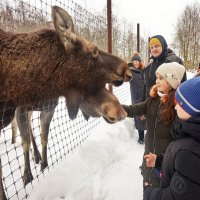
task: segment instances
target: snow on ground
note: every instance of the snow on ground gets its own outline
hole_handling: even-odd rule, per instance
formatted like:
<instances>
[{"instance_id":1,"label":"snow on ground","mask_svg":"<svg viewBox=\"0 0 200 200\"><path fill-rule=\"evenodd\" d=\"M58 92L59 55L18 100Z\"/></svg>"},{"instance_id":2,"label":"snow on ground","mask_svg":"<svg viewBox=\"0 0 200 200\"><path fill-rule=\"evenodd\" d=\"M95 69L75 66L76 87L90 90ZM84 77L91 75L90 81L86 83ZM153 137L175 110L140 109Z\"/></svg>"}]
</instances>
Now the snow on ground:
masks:
<instances>
[{"instance_id":1,"label":"snow on ground","mask_svg":"<svg viewBox=\"0 0 200 200\"><path fill-rule=\"evenodd\" d=\"M74 200L134 200L142 200L142 177L140 173L139 166L141 165L144 146L137 143L138 136L134 126L133 119L128 118L113 125L108 124L103 121L101 123L94 131L88 139L88 140L83 143L81 147L71 154L58 166L51 172L40 182L35 185L33 190L29 196L29 200Z\"/></svg>"}]
</instances>

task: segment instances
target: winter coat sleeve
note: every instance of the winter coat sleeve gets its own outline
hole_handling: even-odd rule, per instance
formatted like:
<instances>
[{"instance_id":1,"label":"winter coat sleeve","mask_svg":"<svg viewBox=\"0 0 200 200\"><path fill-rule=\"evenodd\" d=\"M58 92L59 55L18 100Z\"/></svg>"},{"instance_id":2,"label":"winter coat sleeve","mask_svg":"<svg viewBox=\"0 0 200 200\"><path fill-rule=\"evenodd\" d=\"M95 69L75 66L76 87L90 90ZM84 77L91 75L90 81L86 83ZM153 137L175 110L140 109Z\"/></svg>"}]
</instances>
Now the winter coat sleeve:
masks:
<instances>
[{"instance_id":1,"label":"winter coat sleeve","mask_svg":"<svg viewBox=\"0 0 200 200\"><path fill-rule=\"evenodd\" d=\"M157 155L156 161L155 164L155 168L161 168L164 155L162 152L161 154Z\"/></svg>"},{"instance_id":2,"label":"winter coat sleeve","mask_svg":"<svg viewBox=\"0 0 200 200\"><path fill-rule=\"evenodd\" d=\"M191 152L182 150L182 151L177 152L177 154L175 160L175 172L171 178L171 181L169 186L165 188L159 188L147 187L144 192L144 200L187 200L185 199L195 200L199 199L200 181L200 158L195 154Z\"/></svg>"},{"instance_id":3,"label":"winter coat sleeve","mask_svg":"<svg viewBox=\"0 0 200 200\"><path fill-rule=\"evenodd\" d=\"M147 110L147 106L148 102L149 99L148 99L143 102L133 105L128 105L130 106L124 105L122 105L122 106L127 113L127 117L133 118L134 117L139 116L146 115Z\"/></svg>"}]
</instances>

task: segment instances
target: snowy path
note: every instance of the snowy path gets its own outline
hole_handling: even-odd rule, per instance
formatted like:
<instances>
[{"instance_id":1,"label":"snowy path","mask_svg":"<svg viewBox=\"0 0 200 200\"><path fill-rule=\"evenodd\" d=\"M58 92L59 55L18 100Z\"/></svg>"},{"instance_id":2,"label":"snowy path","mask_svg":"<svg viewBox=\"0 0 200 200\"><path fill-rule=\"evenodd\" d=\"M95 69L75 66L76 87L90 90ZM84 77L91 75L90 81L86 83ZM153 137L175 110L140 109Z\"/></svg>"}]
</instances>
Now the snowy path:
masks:
<instances>
[{"instance_id":1,"label":"snowy path","mask_svg":"<svg viewBox=\"0 0 200 200\"><path fill-rule=\"evenodd\" d=\"M141 145L137 143L138 136L133 125L132 120L127 118L126 120L110 125L102 121L102 122L95 130L88 139L82 146L72 153L57 167L48 174L46 175L44 179L34 185L34 189L29 196L29 200L109 200L142 200L142 177L139 168L142 158L144 145Z\"/></svg>"}]
</instances>

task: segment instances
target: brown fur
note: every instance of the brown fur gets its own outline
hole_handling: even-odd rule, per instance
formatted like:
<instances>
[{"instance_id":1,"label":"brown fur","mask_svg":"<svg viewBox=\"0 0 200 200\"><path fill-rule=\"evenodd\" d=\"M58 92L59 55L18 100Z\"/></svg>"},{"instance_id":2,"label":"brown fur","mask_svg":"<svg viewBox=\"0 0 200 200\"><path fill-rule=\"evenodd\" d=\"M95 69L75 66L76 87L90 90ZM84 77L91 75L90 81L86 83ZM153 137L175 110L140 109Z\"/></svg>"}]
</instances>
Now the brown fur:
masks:
<instances>
[{"instance_id":1,"label":"brown fur","mask_svg":"<svg viewBox=\"0 0 200 200\"><path fill-rule=\"evenodd\" d=\"M33 104L39 101L54 99L62 96L66 97L68 109L71 110L70 117L75 118L77 111L84 95L94 94L107 83L113 84L117 86L131 79L131 73L126 62L115 56L100 50L94 45L83 38L72 33L73 23L67 12L57 6L53 6L53 17L54 25L56 30L50 29L41 30L36 32L28 33L13 33L0 30L0 100L5 101L9 100L13 102L15 106L27 104Z\"/></svg>"},{"instance_id":2,"label":"brown fur","mask_svg":"<svg viewBox=\"0 0 200 200\"><path fill-rule=\"evenodd\" d=\"M16 108L15 116L16 118L17 123L12 123L13 127L18 125L22 142L24 157L24 174L22 178L23 178L24 186L33 180L33 178L30 166L29 154L30 146L31 142L32 142L34 153L35 161L38 165L41 159L41 171L42 171L48 166L47 157L47 148L48 138L50 123L52 119L55 109L58 103L58 99L53 100L48 102L44 102L33 106L31 111L27 112L27 107L25 106L20 106ZM33 109L35 111L41 111L40 118L40 132L42 147L42 158L37 147L33 134L31 124L31 118ZM16 132L12 134L16 137Z\"/></svg>"}]
</instances>

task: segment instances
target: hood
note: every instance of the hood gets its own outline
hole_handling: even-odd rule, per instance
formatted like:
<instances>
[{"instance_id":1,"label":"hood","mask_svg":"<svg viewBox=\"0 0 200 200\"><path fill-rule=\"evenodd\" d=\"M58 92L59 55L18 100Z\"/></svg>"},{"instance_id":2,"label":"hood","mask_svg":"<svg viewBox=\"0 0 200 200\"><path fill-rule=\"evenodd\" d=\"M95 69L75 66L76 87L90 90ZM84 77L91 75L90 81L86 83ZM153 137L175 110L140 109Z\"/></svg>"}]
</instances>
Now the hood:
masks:
<instances>
[{"instance_id":1,"label":"hood","mask_svg":"<svg viewBox=\"0 0 200 200\"><path fill-rule=\"evenodd\" d=\"M136 72L137 73L141 73L142 71L140 68L138 69L135 68L133 64L134 63L128 63L130 70Z\"/></svg>"},{"instance_id":2,"label":"hood","mask_svg":"<svg viewBox=\"0 0 200 200\"><path fill-rule=\"evenodd\" d=\"M162 58L167 56L168 52L168 46L166 41L164 37L160 35L155 35L157 36L154 36L150 39L155 38L157 38L160 42L162 46L162 52L160 56L156 58L152 57L154 56L151 57L155 60L161 60Z\"/></svg>"},{"instance_id":3,"label":"hood","mask_svg":"<svg viewBox=\"0 0 200 200\"><path fill-rule=\"evenodd\" d=\"M185 121L180 119L177 117L174 121L172 129L172 136L175 140L178 139L185 137L191 137L196 140L200 142L200 117L196 117L196 118L191 117L191 118Z\"/></svg>"}]
</instances>

